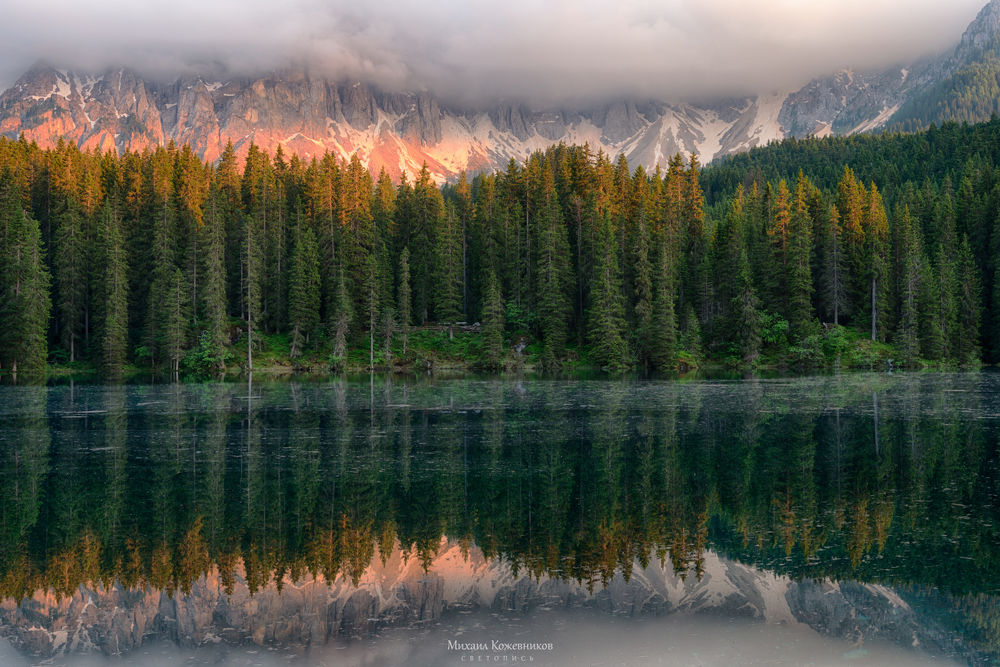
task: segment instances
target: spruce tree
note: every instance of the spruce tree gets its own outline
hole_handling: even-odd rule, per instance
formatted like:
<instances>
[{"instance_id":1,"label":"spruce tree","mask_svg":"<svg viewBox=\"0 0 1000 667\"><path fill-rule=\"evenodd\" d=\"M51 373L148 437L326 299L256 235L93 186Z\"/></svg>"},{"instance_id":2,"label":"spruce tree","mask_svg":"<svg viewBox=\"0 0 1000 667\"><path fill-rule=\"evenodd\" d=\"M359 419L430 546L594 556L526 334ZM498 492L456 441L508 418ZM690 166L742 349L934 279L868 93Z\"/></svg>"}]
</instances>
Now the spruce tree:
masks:
<instances>
[{"instance_id":1,"label":"spruce tree","mask_svg":"<svg viewBox=\"0 0 1000 667\"><path fill-rule=\"evenodd\" d=\"M503 366L503 346L504 306L497 279L491 268L487 270L484 281L485 289L483 296L482 315L483 345L484 349L484 366L490 370L500 370Z\"/></svg>"},{"instance_id":2,"label":"spruce tree","mask_svg":"<svg viewBox=\"0 0 1000 667\"><path fill-rule=\"evenodd\" d=\"M409 249L404 247L400 256L399 281L397 304L398 302L399 324L402 334L402 351L405 356L407 350L411 316L411 284L409 264Z\"/></svg>"},{"instance_id":3,"label":"spruce tree","mask_svg":"<svg viewBox=\"0 0 1000 667\"><path fill-rule=\"evenodd\" d=\"M567 339L567 321L571 311L571 303L568 293L570 283L568 254L569 250L566 231L557 205L553 197L546 204L536 220L540 231L536 278L538 287L537 302L537 312L543 346L543 366L548 369L557 368Z\"/></svg>"},{"instance_id":4,"label":"spruce tree","mask_svg":"<svg viewBox=\"0 0 1000 667\"><path fill-rule=\"evenodd\" d=\"M935 281L937 285L938 302L937 313L938 317L937 326L939 330L936 335L940 339L942 347L942 358L959 359L956 344L959 337L959 306L956 297L960 289L958 282L958 272L956 263L959 251L959 245L955 235L954 220L947 205L937 212L939 227L939 237L937 255L935 259Z\"/></svg>"},{"instance_id":5,"label":"spruce tree","mask_svg":"<svg viewBox=\"0 0 1000 667\"><path fill-rule=\"evenodd\" d=\"M674 300L673 279L673 269L670 252L665 242L661 240L658 246L656 269L653 282L654 290L649 338L649 348L650 360L654 369L661 371L673 370L676 366L677 328Z\"/></svg>"},{"instance_id":6,"label":"spruce tree","mask_svg":"<svg viewBox=\"0 0 1000 667\"><path fill-rule=\"evenodd\" d=\"M955 357L962 365L975 365L980 359L981 288L977 269L968 236L963 236L957 260L958 290L957 302L958 308L958 337L952 346L955 351Z\"/></svg>"},{"instance_id":7,"label":"spruce tree","mask_svg":"<svg viewBox=\"0 0 1000 667\"><path fill-rule=\"evenodd\" d=\"M163 298L157 309L157 337L156 344L161 360L167 363L170 371L175 373L179 371L180 360L187 345L189 320L188 311L188 290L183 274L179 268L175 267L159 292Z\"/></svg>"},{"instance_id":8,"label":"spruce tree","mask_svg":"<svg viewBox=\"0 0 1000 667\"><path fill-rule=\"evenodd\" d=\"M153 236L151 248L152 260L151 280L146 305L144 342L151 362L154 366L169 359L167 348L174 350L183 347L185 341L171 340L167 330L169 317L166 308L167 301L171 299L179 306L183 305L183 300L177 301L174 286L175 255L174 230L175 221L174 208L167 192L164 196L164 201L155 200L157 204L154 210L155 218L151 221L153 225Z\"/></svg>"},{"instance_id":9,"label":"spruce tree","mask_svg":"<svg viewBox=\"0 0 1000 667\"><path fill-rule=\"evenodd\" d=\"M3 229L4 243L0 253L0 321L4 323L0 335L0 365L10 368L12 372L39 373L45 371L47 354L47 332L51 307L50 292L50 275L43 259L44 253L39 224L25 213L18 201L16 187L0 213L0 229Z\"/></svg>"},{"instance_id":10,"label":"spruce tree","mask_svg":"<svg viewBox=\"0 0 1000 667\"><path fill-rule=\"evenodd\" d=\"M918 310L919 314L920 357L930 360L939 360L945 357L945 345L941 323L940 310L941 305L940 290L935 269L924 254L920 264L921 272Z\"/></svg>"},{"instance_id":11,"label":"spruce tree","mask_svg":"<svg viewBox=\"0 0 1000 667\"><path fill-rule=\"evenodd\" d=\"M840 215L836 205L831 205L823 221L823 226L819 243L821 255L820 266L820 292L824 310L824 316L829 318L835 325L839 325L846 304L845 261Z\"/></svg>"},{"instance_id":12,"label":"spruce tree","mask_svg":"<svg viewBox=\"0 0 1000 667\"><path fill-rule=\"evenodd\" d=\"M247 328L247 369L253 371L252 355L253 343L256 328L262 316L262 301L261 286L263 255L263 250L261 240L261 229L262 215L243 215L244 221L242 245L243 259L243 280L242 291L244 295L244 317Z\"/></svg>"},{"instance_id":13,"label":"spruce tree","mask_svg":"<svg viewBox=\"0 0 1000 667\"><path fill-rule=\"evenodd\" d=\"M320 262L318 246L312 228L300 222L294 233L289 280L289 325L292 330L292 338L290 354L293 358L300 356L302 351L309 343L310 338L318 329L320 321Z\"/></svg>"},{"instance_id":14,"label":"spruce tree","mask_svg":"<svg viewBox=\"0 0 1000 667\"><path fill-rule=\"evenodd\" d=\"M807 200L811 186L800 171L794 193L788 231L786 268L787 314L791 337L795 340L800 340L808 333L812 319L812 299L813 285L811 272L812 226Z\"/></svg>"},{"instance_id":15,"label":"spruce tree","mask_svg":"<svg viewBox=\"0 0 1000 667\"><path fill-rule=\"evenodd\" d=\"M53 247L53 259L56 288L56 309L58 314L60 341L68 351L70 363L80 356L80 342L83 334L85 305L87 295L88 273L84 224L83 216L74 200L67 198L54 218Z\"/></svg>"},{"instance_id":16,"label":"spruce tree","mask_svg":"<svg viewBox=\"0 0 1000 667\"><path fill-rule=\"evenodd\" d=\"M888 255L888 222L881 195L873 183L868 191L868 206L864 220L865 232L866 273L869 285L868 297L864 307L870 322L872 341L884 341L889 330L890 316L889 308L890 274Z\"/></svg>"},{"instance_id":17,"label":"spruce tree","mask_svg":"<svg viewBox=\"0 0 1000 667\"><path fill-rule=\"evenodd\" d=\"M98 311L101 343L101 366L106 374L113 377L121 375L126 361L128 337L128 265L124 240L120 221L109 199L101 212L101 222L99 239L101 254L100 266L102 273L99 289Z\"/></svg>"},{"instance_id":18,"label":"spruce tree","mask_svg":"<svg viewBox=\"0 0 1000 667\"><path fill-rule=\"evenodd\" d=\"M640 216L634 235L634 245L632 251L633 264L632 268L634 288L632 309L634 322L633 339L641 363L648 368L651 362L651 349L653 309L653 277L650 259L649 234L645 216Z\"/></svg>"},{"instance_id":19,"label":"spruce tree","mask_svg":"<svg viewBox=\"0 0 1000 667\"><path fill-rule=\"evenodd\" d=\"M899 253L900 261L900 282L898 286L900 303L899 322L896 332L896 343L902 354L904 363L913 364L918 359L920 350L920 312L919 314L922 266L919 234L913 222L908 208L905 207L896 224L901 244Z\"/></svg>"},{"instance_id":20,"label":"spruce tree","mask_svg":"<svg viewBox=\"0 0 1000 667\"><path fill-rule=\"evenodd\" d=\"M200 321L209 343L211 357L215 360L213 370L217 372L225 370L225 347L228 341L227 320L225 237L225 224L223 216L225 205L221 191L213 185L206 205L203 224L198 230L199 241L201 284L198 294L200 301Z\"/></svg>"},{"instance_id":21,"label":"spruce tree","mask_svg":"<svg viewBox=\"0 0 1000 667\"><path fill-rule=\"evenodd\" d=\"M750 267L745 249L741 249L736 266L736 293L732 298L730 306L730 330L742 363L748 366L752 365L759 356L761 341L759 302L754 289Z\"/></svg>"},{"instance_id":22,"label":"spruce tree","mask_svg":"<svg viewBox=\"0 0 1000 667\"><path fill-rule=\"evenodd\" d=\"M461 232L454 206L449 205L435 245L435 259L433 289L434 301L434 312L437 320L443 322L454 322L460 319L462 310L462 263Z\"/></svg>"},{"instance_id":23,"label":"spruce tree","mask_svg":"<svg viewBox=\"0 0 1000 667\"><path fill-rule=\"evenodd\" d=\"M346 355L347 349L348 337L353 319L352 299L348 293L344 271L341 267L338 273L336 293L334 303L334 312L332 316L332 325L331 336L333 340L333 357L340 360Z\"/></svg>"},{"instance_id":24,"label":"spruce tree","mask_svg":"<svg viewBox=\"0 0 1000 667\"><path fill-rule=\"evenodd\" d=\"M591 304L589 312L589 334L594 359L602 368L612 371L619 371L628 367L628 350L623 337L625 321L624 302L621 291L620 267L618 261L616 240L609 217L604 215L598 231L595 264L594 283L591 290Z\"/></svg>"}]
</instances>

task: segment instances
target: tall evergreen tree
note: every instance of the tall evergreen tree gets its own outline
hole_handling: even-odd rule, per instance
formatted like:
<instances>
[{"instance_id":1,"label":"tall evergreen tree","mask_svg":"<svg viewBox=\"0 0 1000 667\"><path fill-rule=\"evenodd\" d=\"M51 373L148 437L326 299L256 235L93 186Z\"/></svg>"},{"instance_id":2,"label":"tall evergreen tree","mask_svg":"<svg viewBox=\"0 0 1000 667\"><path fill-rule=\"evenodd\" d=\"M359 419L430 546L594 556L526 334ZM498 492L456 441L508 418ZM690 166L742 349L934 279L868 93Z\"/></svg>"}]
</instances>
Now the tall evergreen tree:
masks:
<instances>
[{"instance_id":1,"label":"tall evergreen tree","mask_svg":"<svg viewBox=\"0 0 1000 667\"><path fill-rule=\"evenodd\" d=\"M821 250L820 271L820 288L821 300L825 311L824 316L828 318L836 325L840 324L841 315L844 311L847 299L845 276L846 269L840 215L836 205L831 205L822 220L823 224L819 244Z\"/></svg>"},{"instance_id":2,"label":"tall evergreen tree","mask_svg":"<svg viewBox=\"0 0 1000 667\"><path fill-rule=\"evenodd\" d=\"M487 274L484 280L485 290L483 295L482 316L483 345L484 349L485 367L490 370L500 370L503 366L503 344L504 310L503 302L496 276L491 269L487 269Z\"/></svg>"},{"instance_id":3,"label":"tall evergreen tree","mask_svg":"<svg viewBox=\"0 0 1000 667\"><path fill-rule=\"evenodd\" d=\"M968 236L964 234L957 259L958 288L958 337L952 346L957 360L964 365L977 364L980 358L981 288L977 268Z\"/></svg>"},{"instance_id":4,"label":"tall evergreen tree","mask_svg":"<svg viewBox=\"0 0 1000 667\"><path fill-rule=\"evenodd\" d=\"M341 268L338 274L336 295L334 302L334 312L332 318L333 357L341 359L346 355L351 323L353 322L353 314L352 299L348 293L344 270Z\"/></svg>"},{"instance_id":5,"label":"tall evergreen tree","mask_svg":"<svg viewBox=\"0 0 1000 667\"><path fill-rule=\"evenodd\" d=\"M628 365L628 350L623 337L625 321L624 302L621 291L620 267L618 261L616 240L609 217L605 214L598 232L597 256L595 260L595 276L591 294L591 304L589 312L589 330L594 358L601 367L613 371L624 370Z\"/></svg>"},{"instance_id":6,"label":"tall evergreen tree","mask_svg":"<svg viewBox=\"0 0 1000 667\"><path fill-rule=\"evenodd\" d=\"M742 363L748 366L753 364L759 356L761 341L759 302L754 289L749 262L745 249L741 248L736 267L736 292L730 304L730 324L729 328Z\"/></svg>"},{"instance_id":7,"label":"tall evergreen tree","mask_svg":"<svg viewBox=\"0 0 1000 667\"><path fill-rule=\"evenodd\" d=\"M654 279L654 293L651 318L650 345L650 360L654 369L661 371L673 370L676 366L677 327L674 300L673 279L674 270L671 261L671 254L665 241L661 239L658 244L656 268Z\"/></svg>"},{"instance_id":8,"label":"tall evergreen tree","mask_svg":"<svg viewBox=\"0 0 1000 667\"><path fill-rule=\"evenodd\" d=\"M51 308L50 289L50 275L45 263L40 229L37 221L25 214L18 201L19 195L15 189L7 195L8 201L0 213L3 218L0 222L4 239L0 268L0 321L4 322L0 336L0 363L14 372L38 373L45 371L47 354L47 331Z\"/></svg>"},{"instance_id":9,"label":"tall evergreen tree","mask_svg":"<svg viewBox=\"0 0 1000 667\"><path fill-rule=\"evenodd\" d=\"M637 219L637 227L634 234L634 243L631 254L634 290L632 311L634 320L633 339L639 360L647 369L651 362L651 350L653 310L653 277L650 259L649 232L644 215Z\"/></svg>"},{"instance_id":10,"label":"tall evergreen tree","mask_svg":"<svg viewBox=\"0 0 1000 667\"><path fill-rule=\"evenodd\" d=\"M899 321L896 334L896 341L906 363L911 364L918 360L920 349L919 314L921 281L922 274L920 241L918 232L914 225L908 208L904 208L897 221L898 233L902 246L900 250L900 304Z\"/></svg>"},{"instance_id":11,"label":"tall evergreen tree","mask_svg":"<svg viewBox=\"0 0 1000 667\"><path fill-rule=\"evenodd\" d=\"M438 321L447 322L454 322L460 319L462 310L462 241L458 218L454 207L449 205L435 245L435 259L433 288L434 302L434 313Z\"/></svg>"},{"instance_id":12,"label":"tall evergreen tree","mask_svg":"<svg viewBox=\"0 0 1000 667\"><path fill-rule=\"evenodd\" d=\"M295 230L292 250L289 281L290 300L289 305L289 325L292 330L292 338L290 354L294 358L300 355L302 351L309 343L310 337L317 331L320 321L320 290L321 286L319 249L312 229L300 221Z\"/></svg>"},{"instance_id":13,"label":"tall evergreen tree","mask_svg":"<svg viewBox=\"0 0 1000 667\"><path fill-rule=\"evenodd\" d=\"M61 344L68 350L71 363L79 357L81 339L83 335L89 270L83 216L76 202L66 197L54 219L53 259L56 287L56 300Z\"/></svg>"},{"instance_id":14,"label":"tall evergreen tree","mask_svg":"<svg viewBox=\"0 0 1000 667\"><path fill-rule=\"evenodd\" d=\"M540 232L536 279L538 284L537 314L542 335L543 351L543 366L550 368L557 367L566 342L568 318L571 312L571 303L568 291L570 285L569 266L569 250L565 227L562 222L561 213L554 198L550 198L540 212L536 222Z\"/></svg>"},{"instance_id":15,"label":"tall evergreen tree","mask_svg":"<svg viewBox=\"0 0 1000 667\"><path fill-rule=\"evenodd\" d=\"M206 204L202 226L198 229L200 258L201 286L198 292L200 303L200 321L209 341L211 357L215 360L215 371L224 371L225 347L228 341L227 322L225 235L225 221L223 215L226 205L221 190L213 185Z\"/></svg>"},{"instance_id":16,"label":"tall evergreen tree","mask_svg":"<svg viewBox=\"0 0 1000 667\"><path fill-rule=\"evenodd\" d=\"M101 252L100 266L102 271L100 285L98 309L101 345L101 366L108 376L121 376L126 361L128 338L128 266L125 244L120 221L109 199L101 212L101 223L99 241Z\"/></svg>"},{"instance_id":17,"label":"tall evergreen tree","mask_svg":"<svg viewBox=\"0 0 1000 667\"><path fill-rule=\"evenodd\" d=\"M808 333L809 325L812 320L812 299L813 285L811 273L812 223L807 201L812 187L800 171L794 192L791 213L789 221L787 247L787 276L785 281L787 292L787 315L792 339L800 339Z\"/></svg>"},{"instance_id":18,"label":"tall evergreen tree","mask_svg":"<svg viewBox=\"0 0 1000 667\"><path fill-rule=\"evenodd\" d=\"M399 323L402 333L402 351L405 356L407 350L408 340L411 318L411 282L409 264L409 251L408 247L404 247L400 256L398 296L397 300L399 317Z\"/></svg>"}]
</instances>

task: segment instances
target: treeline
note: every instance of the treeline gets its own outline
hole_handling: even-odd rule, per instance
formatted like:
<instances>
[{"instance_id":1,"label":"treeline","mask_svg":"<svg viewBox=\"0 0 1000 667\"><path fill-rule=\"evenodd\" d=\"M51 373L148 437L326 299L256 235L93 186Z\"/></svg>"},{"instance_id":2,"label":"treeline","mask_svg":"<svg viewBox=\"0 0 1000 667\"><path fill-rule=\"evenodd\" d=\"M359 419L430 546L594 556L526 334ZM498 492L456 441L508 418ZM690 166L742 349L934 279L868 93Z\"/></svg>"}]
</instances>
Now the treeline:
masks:
<instances>
[{"instance_id":1,"label":"treeline","mask_svg":"<svg viewBox=\"0 0 1000 667\"><path fill-rule=\"evenodd\" d=\"M0 140L0 238L2 242L0 368L39 371L48 361L93 361L112 376L129 364L170 369L222 370L230 344L240 344L248 364L264 333L288 335L290 357L319 352L336 368L351 347L363 347L384 363L405 350L409 326L435 322L481 322L484 335L483 367L503 367L505 336L537 342L541 364L552 369L581 350L589 362L604 368L670 370L707 356L752 365L763 350L776 349L803 363L816 363L845 347L847 323L875 341L898 344L906 364L925 359L974 364L997 348L995 261L994 169L983 161L954 188L948 179L904 186L888 211L879 187L842 166L835 186L821 189L803 174L771 182L755 171L707 216L698 161L674 156L664 172L651 173L579 146L558 145L498 172L437 188L427 169L395 186L384 172L374 179L357 159L270 157L252 145L242 166L229 146L216 165L206 165L186 146L120 155L83 152L66 142L46 151L24 141Z\"/></svg>"}]
</instances>

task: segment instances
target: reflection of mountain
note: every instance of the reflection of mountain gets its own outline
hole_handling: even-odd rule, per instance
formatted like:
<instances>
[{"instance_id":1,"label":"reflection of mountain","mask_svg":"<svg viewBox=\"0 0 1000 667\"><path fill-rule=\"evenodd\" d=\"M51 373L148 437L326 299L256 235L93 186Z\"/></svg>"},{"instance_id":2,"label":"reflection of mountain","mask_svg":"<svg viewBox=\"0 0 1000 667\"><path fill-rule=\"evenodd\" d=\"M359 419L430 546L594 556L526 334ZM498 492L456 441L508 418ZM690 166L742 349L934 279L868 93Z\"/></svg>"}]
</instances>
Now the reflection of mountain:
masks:
<instances>
[{"instance_id":1,"label":"reflection of mountain","mask_svg":"<svg viewBox=\"0 0 1000 667\"><path fill-rule=\"evenodd\" d=\"M81 595L96 581L119 581L128 589L157 590L137 627L150 628L158 612L204 589L203 572L219 571L209 584L264 601L286 577L355 583L385 571L375 554L401 544L409 555L406 574L392 574L372 613L392 615L397 596L439 614L445 600L497 604L497 589L442 583L434 598L414 584L397 594L392 581L423 579L421 565L448 582L441 535L479 548L492 565L478 565L485 579L498 561L510 567L501 579L515 591L541 580L589 603L651 610L701 604L702 598L727 612L773 617L774 577L842 582L829 589L861 606L850 595L879 597L887 586L937 591L932 607L948 608L946 622L979 649L998 654L1000 555L997 551L1000 443L994 408L1000 377L987 374L864 375L779 381L664 383L450 381L304 384L255 382L249 407L246 386L225 384L105 387L0 387L0 597L26 601L41 590L75 599L95 615L103 606ZM64 607L43 596L42 606L4 607L21 635L31 622L69 632L43 624L51 604L65 620ZM629 577L662 597L615 597L616 581ZM646 575L650 555L669 564L661 590ZM809 594L797 608L785 588L779 590L796 619L813 614ZM720 575L716 553L747 573ZM232 608L204 602L207 621ZM323 636L344 626L325 611ZM808 618L852 618L831 607ZM732 601L716 593L726 580ZM154 633L171 633L162 618ZM680 589L673 572L687 576Z\"/></svg>"},{"instance_id":2,"label":"reflection of mountain","mask_svg":"<svg viewBox=\"0 0 1000 667\"><path fill-rule=\"evenodd\" d=\"M40 592L19 607L9 602L0 608L3 632L20 650L41 657L88 651L116 654L127 652L155 638L171 639L187 647L217 641L298 647L320 646L337 637L367 636L383 626L424 624L457 609L486 609L496 611L589 607L618 616L711 614L752 619L765 623L807 626L818 633L860 644L873 639L888 640L938 655L959 650L940 628L925 623L899 596L884 586L789 580L707 553L702 579L678 576L668 562L635 567L628 581L619 573L606 586L592 592L580 583L514 574L509 566L484 558L479 548L464 549L460 543L443 541L427 573L416 558L405 559L397 547L384 564L377 556L356 585L340 576L328 587L322 576L294 582L286 577L280 591L273 582L252 596L240 575L229 595L215 570L194 584L189 594L178 592L172 597L160 591L127 591L119 587L86 586L63 600Z\"/></svg>"}]
</instances>

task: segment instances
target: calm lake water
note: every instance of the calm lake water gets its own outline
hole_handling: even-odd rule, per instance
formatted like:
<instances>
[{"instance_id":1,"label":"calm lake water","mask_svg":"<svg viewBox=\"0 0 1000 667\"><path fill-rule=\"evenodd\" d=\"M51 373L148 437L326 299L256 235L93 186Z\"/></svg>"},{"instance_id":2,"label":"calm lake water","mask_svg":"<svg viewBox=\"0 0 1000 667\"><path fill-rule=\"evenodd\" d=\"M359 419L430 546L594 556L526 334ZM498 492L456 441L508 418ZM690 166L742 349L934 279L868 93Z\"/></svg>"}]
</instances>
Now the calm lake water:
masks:
<instances>
[{"instance_id":1,"label":"calm lake water","mask_svg":"<svg viewBox=\"0 0 1000 667\"><path fill-rule=\"evenodd\" d=\"M1000 373L863 375L774 380L694 381L400 380L98 386L0 386L0 664L104 664L112 655L116 664L327 664L374 665L551 664L1000 664Z\"/></svg>"}]
</instances>

